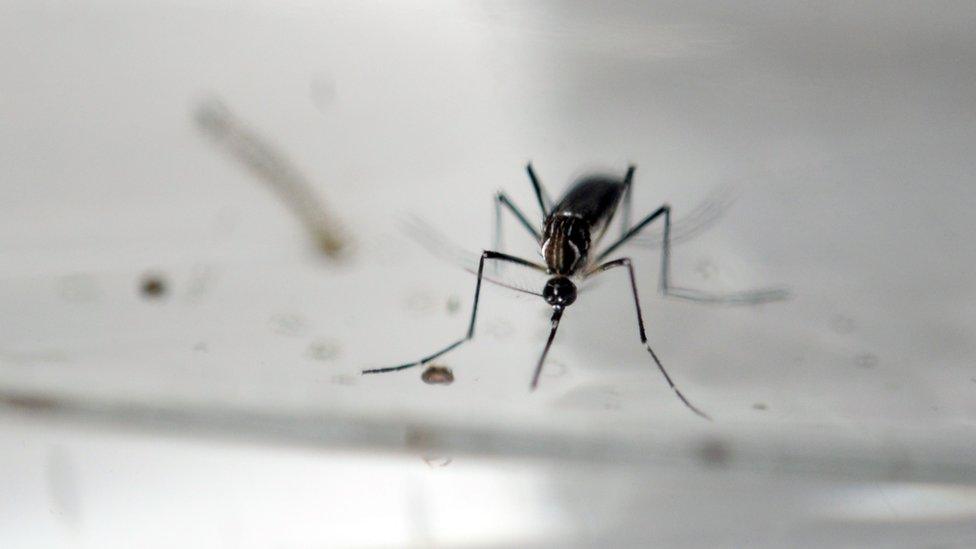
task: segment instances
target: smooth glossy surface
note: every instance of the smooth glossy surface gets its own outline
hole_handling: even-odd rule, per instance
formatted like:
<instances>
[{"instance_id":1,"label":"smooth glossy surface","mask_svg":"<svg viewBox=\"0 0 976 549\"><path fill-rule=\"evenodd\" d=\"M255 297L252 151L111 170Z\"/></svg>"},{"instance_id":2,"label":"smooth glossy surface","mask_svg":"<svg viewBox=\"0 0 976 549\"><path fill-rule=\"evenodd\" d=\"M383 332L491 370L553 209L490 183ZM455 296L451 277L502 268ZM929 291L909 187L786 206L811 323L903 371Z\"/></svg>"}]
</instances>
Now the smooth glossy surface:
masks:
<instances>
[{"instance_id":1,"label":"smooth glossy surface","mask_svg":"<svg viewBox=\"0 0 976 549\"><path fill-rule=\"evenodd\" d=\"M78 5L14 2L0 7L0 205L0 357L2 486L0 546L573 546L969 546L976 537L976 399L975 156L976 9L968 4L737 5L536 3L97 3ZM522 169L529 159L555 196L581 173L621 173L635 163L634 211L637 216L668 202L679 220L719 188L732 187L738 196L709 230L674 247L674 279L715 292L787 283L795 298L754 308L702 306L656 297L658 250L633 249L650 342L680 386L716 420L702 422L673 397L639 343L626 275L607 273L571 307L535 394L527 391L535 358L549 331L549 308L540 298L485 286L478 339L444 360L456 378L450 386L429 386L414 372L364 377L358 371L426 353L464 334L475 278L431 256L402 232L401 217L415 214L475 253L492 244L492 196L502 187L536 223L535 197ZM198 115L215 98L301 172L350 239L341 262L323 257L309 228L260 176L200 126ZM538 245L509 222L505 242L520 255L533 258ZM163 281L165 291L146 294L146 277Z\"/></svg>"}]
</instances>

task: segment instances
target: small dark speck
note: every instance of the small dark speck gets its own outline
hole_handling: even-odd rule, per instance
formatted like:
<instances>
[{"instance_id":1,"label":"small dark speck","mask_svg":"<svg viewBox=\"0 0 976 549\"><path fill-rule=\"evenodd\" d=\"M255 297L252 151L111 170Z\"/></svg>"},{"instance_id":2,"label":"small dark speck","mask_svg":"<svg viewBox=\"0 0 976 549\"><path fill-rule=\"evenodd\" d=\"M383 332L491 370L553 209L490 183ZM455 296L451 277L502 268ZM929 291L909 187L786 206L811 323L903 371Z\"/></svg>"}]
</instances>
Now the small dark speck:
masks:
<instances>
[{"instance_id":1,"label":"small dark speck","mask_svg":"<svg viewBox=\"0 0 976 549\"><path fill-rule=\"evenodd\" d=\"M311 359L321 361L330 361L336 359L340 353L340 344L336 341L329 339L320 339L311 343L307 349L306 356Z\"/></svg>"},{"instance_id":2,"label":"small dark speck","mask_svg":"<svg viewBox=\"0 0 976 549\"><path fill-rule=\"evenodd\" d=\"M305 332L306 326L306 321L303 316L296 314L277 314L271 318L270 323L274 332L280 335L296 337L301 335Z\"/></svg>"},{"instance_id":3,"label":"small dark speck","mask_svg":"<svg viewBox=\"0 0 976 549\"><path fill-rule=\"evenodd\" d=\"M861 353L856 356L855 359L857 366L867 369L874 368L878 363L878 358L876 355L869 353Z\"/></svg>"},{"instance_id":4,"label":"small dark speck","mask_svg":"<svg viewBox=\"0 0 976 549\"><path fill-rule=\"evenodd\" d=\"M326 110L333 105L336 100L338 95L336 85L334 80L326 76L318 76L312 80L310 87L310 94L313 102L320 110Z\"/></svg>"},{"instance_id":5,"label":"small dark speck","mask_svg":"<svg viewBox=\"0 0 976 549\"><path fill-rule=\"evenodd\" d=\"M332 384L346 386L351 386L356 384L356 378L352 376L348 375L335 375L330 378L330 381Z\"/></svg>"},{"instance_id":6,"label":"small dark speck","mask_svg":"<svg viewBox=\"0 0 976 549\"><path fill-rule=\"evenodd\" d=\"M725 466L729 461L731 454L730 448L722 439L711 438L704 441L697 449L697 456L701 459L704 464L711 466Z\"/></svg>"},{"instance_id":7,"label":"small dark speck","mask_svg":"<svg viewBox=\"0 0 976 549\"><path fill-rule=\"evenodd\" d=\"M211 267L207 265L196 265L193 269L187 284L186 295L187 299L191 301L199 301L208 293L216 277Z\"/></svg>"},{"instance_id":8,"label":"small dark speck","mask_svg":"<svg viewBox=\"0 0 976 549\"><path fill-rule=\"evenodd\" d=\"M409 428L405 434L404 438L404 442L407 448L416 449L428 449L436 440L436 434L432 431L422 428Z\"/></svg>"},{"instance_id":9,"label":"small dark speck","mask_svg":"<svg viewBox=\"0 0 976 549\"><path fill-rule=\"evenodd\" d=\"M167 286L165 281L160 275L154 274L150 274L143 277L140 284L140 291L143 296L150 299L157 299L163 297L167 291Z\"/></svg>"},{"instance_id":10,"label":"small dark speck","mask_svg":"<svg viewBox=\"0 0 976 549\"><path fill-rule=\"evenodd\" d=\"M0 403L9 406L29 411L49 411L58 409L60 404L57 400L43 396L23 395L5 395L0 398Z\"/></svg>"},{"instance_id":11,"label":"small dark speck","mask_svg":"<svg viewBox=\"0 0 976 549\"><path fill-rule=\"evenodd\" d=\"M830 321L831 327L836 334L849 334L855 331L856 324L853 318L838 314L833 316Z\"/></svg>"},{"instance_id":12,"label":"small dark speck","mask_svg":"<svg viewBox=\"0 0 976 549\"><path fill-rule=\"evenodd\" d=\"M768 409L768 406L764 403L756 403L751 407L755 410L763 411Z\"/></svg>"},{"instance_id":13,"label":"small dark speck","mask_svg":"<svg viewBox=\"0 0 976 549\"><path fill-rule=\"evenodd\" d=\"M454 315L459 311L460 307L460 298L456 295L451 295L448 299L446 303L446 308L449 315Z\"/></svg>"},{"instance_id":14,"label":"small dark speck","mask_svg":"<svg viewBox=\"0 0 976 549\"><path fill-rule=\"evenodd\" d=\"M712 261L705 259L698 262L695 269L696 271L702 278L707 280L715 277L718 273L718 268Z\"/></svg>"},{"instance_id":15,"label":"small dark speck","mask_svg":"<svg viewBox=\"0 0 976 549\"><path fill-rule=\"evenodd\" d=\"M424 382L428 384L443 384L448 385L454 382L454 378L453 373L450 368L436 365L430 365L423 373L421 377Z\"/></svg>"}]
</instances>

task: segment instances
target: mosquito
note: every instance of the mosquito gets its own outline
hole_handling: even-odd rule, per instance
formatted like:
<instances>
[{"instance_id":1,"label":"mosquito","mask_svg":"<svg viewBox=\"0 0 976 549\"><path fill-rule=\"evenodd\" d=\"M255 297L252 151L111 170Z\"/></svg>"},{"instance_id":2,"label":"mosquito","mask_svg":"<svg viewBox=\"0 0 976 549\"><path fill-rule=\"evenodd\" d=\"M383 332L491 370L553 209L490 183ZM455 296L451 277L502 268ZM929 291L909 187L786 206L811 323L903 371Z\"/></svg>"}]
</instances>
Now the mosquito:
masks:
<instances>
[{"instance_id":1,"label":"mosquito","mask_svg":"<svg viewBox=\"0 0 976 549\"><path fill-rule=\"evenodd\" d=\"M508 210L528 232L539 246L545 265L495 250L484 250L479 259L472 312L466 335L442 349L419 360L396 366L364 370L362 374L395 372L427 364L474 338L482 280L497 282L483 275L487 261L510 263L543 273L549 277L540 293L522 290L543 298L552 309L551 330L534 371L530 386L531 391L537 388L545 360L552 345L564 311L577 300L578 285L596 275L617 268L625 268L628 274L636 313L639 338L655 364L679 400L693 412L706 419L712 419L687 399L675 383L648 342L636 282L634 267L630 257L608 258L655 220L663 219L663 226L659 292L664 296L702 302L752 304L782 299L788 295L786 291L777 289L761 290L730 294L715 294L672 286L670 278L671 207L666 203L631 227L632 184L636 167L629 166L623 178L603 175L590 175L577 179L554 206L530 163L525 167L542 214L541 232L503 191L497 193L494 200L496 219L495 245L500 246L500 230L503 208ZM623 209L620 237L601 250L597 249L620 205Z\"/></svg>"}]
</instances>

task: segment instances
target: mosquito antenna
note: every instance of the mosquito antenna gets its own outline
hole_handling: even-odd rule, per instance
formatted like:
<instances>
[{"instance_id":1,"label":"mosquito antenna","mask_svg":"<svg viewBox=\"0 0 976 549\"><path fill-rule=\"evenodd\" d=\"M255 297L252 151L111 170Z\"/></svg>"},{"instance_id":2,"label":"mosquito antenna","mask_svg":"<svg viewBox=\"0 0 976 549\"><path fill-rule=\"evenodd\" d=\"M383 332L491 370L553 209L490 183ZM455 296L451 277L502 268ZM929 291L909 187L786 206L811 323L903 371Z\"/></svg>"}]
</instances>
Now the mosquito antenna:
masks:
<instances>
[{"instance_id":1,"label":"mosquito antenna","mask_svg":"<svg viewBox=\"0 0 976 549\"><path fill-rule=\"evenodd\" d=\"M526 170L531 181L544 218L548 217L550 208L552 202L545 190L541 185L541 184L530 161L526 166Z\"/></svg>"},{"instance_id":2,"label":"mosquito antenna","mask_svg":"<svg viewBox=\"0 0 976 549\"><path fill-rule=\"evenodd\" d=\"M542 354L536 367L531 384L531 390L536 390L545 359L553 342L559 323L563 311L563 307L555 307L551 320L552 328Z\"/></svg>"},{"instance_id":3,"label":"mosquito antenna","mask_svg":"<svg viewBox=\"0 0 976 549\"><path fill-rule=\"evenodd\" d=\"M711 417L694 406L681 392L674 383L671 378L654 352L650 345L645 342L645 346L668 383L680 400L692 411L706 420L712 421Z\"/></svg>"}]
</instances>

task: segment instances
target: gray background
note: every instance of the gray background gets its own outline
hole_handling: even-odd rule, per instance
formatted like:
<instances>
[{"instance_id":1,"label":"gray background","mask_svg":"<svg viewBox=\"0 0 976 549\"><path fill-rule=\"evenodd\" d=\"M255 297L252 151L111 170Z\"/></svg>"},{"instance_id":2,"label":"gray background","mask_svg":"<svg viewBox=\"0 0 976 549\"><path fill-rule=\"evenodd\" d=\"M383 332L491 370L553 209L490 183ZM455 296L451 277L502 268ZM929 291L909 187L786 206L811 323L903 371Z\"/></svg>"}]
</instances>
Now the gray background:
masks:
<instances>
[{"instance_id":1,"label":"gray background","mask_svg":"<svg viewBox=\"0 0 976 549\"><path fill-rule=\"evenodd\" d=\"M707 4L473 3L140 2L8 2L0 8L0 400L0 537L4 546L449 546L647 544L694 546L971 546L976 540L976 493L973 234L975 10L970 3ZM554 195L586 170L620 172L635 162L637 214L671 202L678 218L730 187L738 197L707 232L674 248L674 282L713 292L788 285L792 300L755 307L713 307L663 299L655 293L659 252L652 246L632 246L651 343L687 395L716 419L707 424L680 406L639 345L625 276L611 273L568 310L538 392L526 389L548 328L544 302L487 287L476 341L443 358L457 378L451 387L424 385L415 371L363 379L359 369L404 362L439 348L464 333L475 278L417 245L403 229L404 216L417 216L469 251L492 243L492 193L503 187L533 216L537 213L523 167L530 158ZM317 255L305 228L257 175L199 124L200 112L218 103L306 177L351 241L351 252L338 261ZM152 301L137 291L148 272L163 277L169 291ZM506 240L518 253L536 254L515 222L507 222Z\"/></svg>"}]
</instances>

